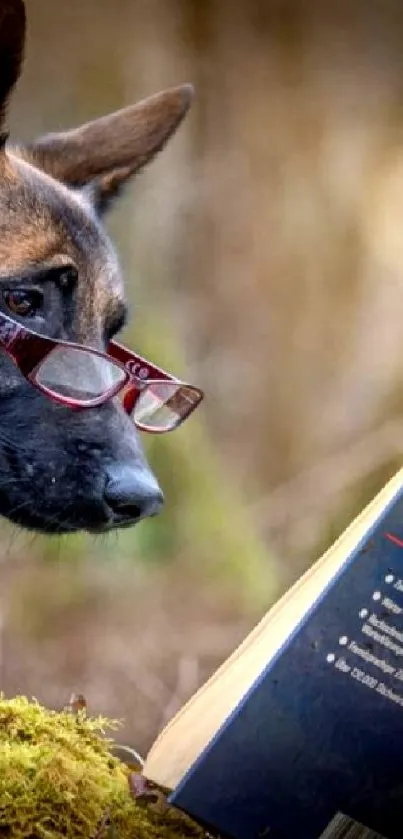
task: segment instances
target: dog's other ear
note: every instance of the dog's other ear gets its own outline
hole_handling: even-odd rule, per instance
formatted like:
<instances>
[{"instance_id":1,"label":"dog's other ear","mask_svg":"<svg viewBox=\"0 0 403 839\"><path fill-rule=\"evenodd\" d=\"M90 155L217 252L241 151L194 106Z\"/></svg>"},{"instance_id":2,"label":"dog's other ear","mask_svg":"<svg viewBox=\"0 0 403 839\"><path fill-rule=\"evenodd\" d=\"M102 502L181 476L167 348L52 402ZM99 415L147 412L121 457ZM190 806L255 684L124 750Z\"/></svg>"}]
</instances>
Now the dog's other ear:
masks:
<instances>
[{"instance_id":1,"label":"dog's other ear","mask_svg":"<svg viewBox=\"0 0 403 839\"><path fill-rule=\"evenodd\" d=\"M70 186L83 187L88 186L98 210L103 211L125 182L159 152L176 129L188 110L193 97L192 85L183 85L156 94L136 104L67 132L44 135L27 149L34 162L50 175Z\"/></svg>"},{"instance_id":2,"label":"dog's other ear","mask_svg":"<svg viewBox=\"0 0 403 839\"><path fill-rule=\"evenodd\" d=\"M25 42L25 8L23 0L0 0L0 131L4 131L4 122L9 96L20 74Z\"/></svg>"}]
</instances>

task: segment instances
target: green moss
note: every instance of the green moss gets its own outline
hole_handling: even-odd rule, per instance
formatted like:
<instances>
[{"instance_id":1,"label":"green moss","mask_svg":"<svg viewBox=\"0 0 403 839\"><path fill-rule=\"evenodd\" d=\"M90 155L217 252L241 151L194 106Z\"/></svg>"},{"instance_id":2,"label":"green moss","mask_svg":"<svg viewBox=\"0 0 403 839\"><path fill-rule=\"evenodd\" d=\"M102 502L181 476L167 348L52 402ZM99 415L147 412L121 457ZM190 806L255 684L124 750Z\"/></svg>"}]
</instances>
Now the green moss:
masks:
<instances>
[{"instance_id":1,"label":"green moss","mask_svg":"<svg viewBox=\"0 0 403 839\"><path fill-rule=\"evenodd\" d=\"M112 837L116 839L170 839L174 837L202 837L203 831L176 811L170 808L161 813L154 808L141 806L131 797L128 781L130 769L111 754L112 739L105 737L105 732L117 727L116 722L99 717L92 720L82 712L75 714L68 710L59 712L47 710L34 701L28 701L24 696L8 700L0 694L0 836L12 839L89 839ZM107 816L112 827L100 832L100 827Z\"/></svg>"}]
</instances>

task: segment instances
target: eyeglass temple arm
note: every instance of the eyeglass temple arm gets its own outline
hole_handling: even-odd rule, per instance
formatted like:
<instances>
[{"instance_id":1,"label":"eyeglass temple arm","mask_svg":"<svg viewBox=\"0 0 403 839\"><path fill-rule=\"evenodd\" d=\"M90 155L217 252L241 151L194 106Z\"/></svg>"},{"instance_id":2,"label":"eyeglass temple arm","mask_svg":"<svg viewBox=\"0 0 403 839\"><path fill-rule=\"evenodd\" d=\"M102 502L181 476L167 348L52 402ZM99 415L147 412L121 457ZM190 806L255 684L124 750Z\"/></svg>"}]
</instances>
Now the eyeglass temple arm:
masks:
<instances>
[{"instance_id":1,"label":"eyeglass temple arm","mask_svg":"<svg viewBox=\"0 0 403 839\"><path fill-rule=\"evenodd\" d=\"M141 356L136 354L129 350L124 346L115 341L111 341L108 346L108 352L110 356L123 363L132 375L132 378L124 397L123 404L127 410L132 410L139 393L138 385L136 388L136 382L140 382L146 380L161 379L175 383L180 386L189 387L193 387L182 380L175 377L166 371L154 365L146 359ZM204 393L198 388L193 388L199 392L199 402L204 398Z\"/></svg>"},{"instance_id":2,"label":"eyeglass temple arm","mask_svg":"<svg viewBox=\"0 0 403 839\"><path fill-rule=\"evenodd\" d=\"M108 346L108 352L112 357L126 365L130 364L129 369L133 376L140 380L150 378L158 378L176 381L174 377L166 371L154 365L148 360L137 354L127 349L127 348L115 341L111 341Z\"/></svg>"}]
</instances>

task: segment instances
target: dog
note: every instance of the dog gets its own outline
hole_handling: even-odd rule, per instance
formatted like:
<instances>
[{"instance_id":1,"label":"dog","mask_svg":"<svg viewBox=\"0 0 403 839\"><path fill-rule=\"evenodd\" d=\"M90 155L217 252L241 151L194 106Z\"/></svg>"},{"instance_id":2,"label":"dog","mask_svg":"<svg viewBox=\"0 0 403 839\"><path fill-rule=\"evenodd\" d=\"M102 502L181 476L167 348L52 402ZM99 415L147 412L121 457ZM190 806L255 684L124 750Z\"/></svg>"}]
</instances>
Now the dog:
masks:
<instances>
[{"instance_id":1,"label":"dog","mask_svg":"<svg viewBox=\"0 0 403 839\"><path fill-rule=\"evenodd\" d=\"M104 215L128 180L160 151L187 113L194 91L189 84L164 91L124 109L63 133L48 134L27 145L10 143L6 130L7 103L20 75L24 50L26 18L23 0L1 0L0 15L0 312L30 331L49 338L86 347L103 353L124 324L127 313L117 255L101 223ZM97 533L133 524L160 511L164 500L161 489L146 460L136 428L117 397L88 410L76 410L51 399L27 380L7 353L0 349L0 515L23 527L45 533L71 533L81 530Z\"/></svg>"}]
</instances>

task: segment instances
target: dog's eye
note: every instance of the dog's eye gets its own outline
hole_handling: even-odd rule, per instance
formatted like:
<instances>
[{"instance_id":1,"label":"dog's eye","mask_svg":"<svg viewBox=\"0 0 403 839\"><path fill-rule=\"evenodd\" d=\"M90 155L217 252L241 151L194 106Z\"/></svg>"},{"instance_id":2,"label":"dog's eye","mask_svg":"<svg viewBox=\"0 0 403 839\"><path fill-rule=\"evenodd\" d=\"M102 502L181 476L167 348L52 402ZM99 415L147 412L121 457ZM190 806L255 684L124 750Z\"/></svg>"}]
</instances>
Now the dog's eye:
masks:
<instances>
[{"instance_id":1,"label":"dog's eye","mask_svg":"<svg viewBox=\"0 0 403 839\"><path fill-rule=\"evenodd\" d=\"M41 306L43 294L39 290L35 289L16 289L3 292L3 298L6 305L10 312L21 317L33 316Z\"/></svg>"}]
</instances>

